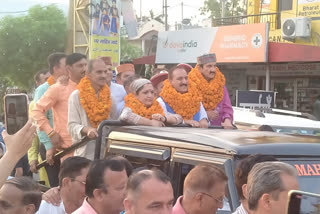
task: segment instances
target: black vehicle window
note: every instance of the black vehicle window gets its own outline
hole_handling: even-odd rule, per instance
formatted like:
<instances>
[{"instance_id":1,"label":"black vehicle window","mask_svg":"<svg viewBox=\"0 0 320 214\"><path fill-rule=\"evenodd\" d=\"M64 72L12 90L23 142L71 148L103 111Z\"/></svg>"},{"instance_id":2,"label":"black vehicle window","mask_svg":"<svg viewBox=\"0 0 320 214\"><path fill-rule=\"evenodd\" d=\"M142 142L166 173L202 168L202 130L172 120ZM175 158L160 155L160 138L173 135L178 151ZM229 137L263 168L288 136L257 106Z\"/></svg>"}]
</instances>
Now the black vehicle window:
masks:
<instances>
[{"instance_id":1,"label":"black vehicle window","mask_svg":"<svg viewBox=\"0 0 320 214\"><path fill-rule=\"evenodd\" d=\"M174 161L176 162L172 162L172 172L171 177L173 184L175 197L176 199L180 196L183 195L183 187L184 181L187 175L197 164L203 163L205 162L195 162L192 164L184 163ZM224 205L222 209L218 209L217 213L220 214L227 214L231 213L231 211L229 203L229 191L227 185L226 187L226 196L224 201ZM215 165L224 170L223 165L217 164L216 164ZM185 161L188 162L188 161L189 160Z\"/></svg>"}]
</instances>

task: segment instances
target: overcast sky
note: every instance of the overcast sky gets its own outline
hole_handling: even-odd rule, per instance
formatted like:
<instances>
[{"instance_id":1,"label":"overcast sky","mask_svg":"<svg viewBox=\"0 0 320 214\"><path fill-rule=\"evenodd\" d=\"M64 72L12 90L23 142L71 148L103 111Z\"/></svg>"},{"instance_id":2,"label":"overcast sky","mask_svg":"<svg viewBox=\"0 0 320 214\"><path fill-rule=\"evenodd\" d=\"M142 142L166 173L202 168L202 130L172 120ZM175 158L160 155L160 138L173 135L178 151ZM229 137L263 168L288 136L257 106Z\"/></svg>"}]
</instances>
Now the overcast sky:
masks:
<instances>
[{"instance_id":1,"label":"overcast sky","mask_svg":"<svg viewBox=\"0 0 320 214\"><path fill-rule=\"evenodd\" d=\"M60 8L67 13L68 10L69 0L9 0L11 1L0 0L0 17L11 14L12 15L16 15L24 13L3 13L6 12L24 11L36 4L46 5L47 4L56 4ZM151 8L156 16L162 14L162 4L163 0L133 0L134 9L138 17L140 16L140 2L142 2L142 16L149 16ZM204 0L183 0L184 5L183 10L183 18L191 18L194 24L202 21L206 17L200 15L199 8L203 6ZM168 18L169 24L174 25L175 22L180 22L182 18L182 9L181 4L182 0L167 0L169 8L168 9Z\"/></svg>"}]
</instances>

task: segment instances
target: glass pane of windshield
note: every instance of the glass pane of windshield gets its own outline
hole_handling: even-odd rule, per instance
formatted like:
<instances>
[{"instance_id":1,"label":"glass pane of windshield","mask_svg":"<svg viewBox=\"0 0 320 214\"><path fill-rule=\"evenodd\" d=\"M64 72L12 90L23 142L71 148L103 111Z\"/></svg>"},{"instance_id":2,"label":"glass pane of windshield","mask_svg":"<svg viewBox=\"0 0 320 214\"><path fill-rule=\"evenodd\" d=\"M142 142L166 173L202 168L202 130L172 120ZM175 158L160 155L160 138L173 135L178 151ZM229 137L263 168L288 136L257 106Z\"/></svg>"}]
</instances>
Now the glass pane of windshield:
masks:
<instances>
[{"instance_id":1,"label":"glass pane of windshield","mask_svg":"<svg viewBox=\"0 0 320 214\"><path fill-rule=\"evenodd\" d=\"M284 161L295 167L298 173L298 178L300 190L304 191L309 192L320 194L320 160L308 160L304 161Z\"/></svg>"}]
</instances>

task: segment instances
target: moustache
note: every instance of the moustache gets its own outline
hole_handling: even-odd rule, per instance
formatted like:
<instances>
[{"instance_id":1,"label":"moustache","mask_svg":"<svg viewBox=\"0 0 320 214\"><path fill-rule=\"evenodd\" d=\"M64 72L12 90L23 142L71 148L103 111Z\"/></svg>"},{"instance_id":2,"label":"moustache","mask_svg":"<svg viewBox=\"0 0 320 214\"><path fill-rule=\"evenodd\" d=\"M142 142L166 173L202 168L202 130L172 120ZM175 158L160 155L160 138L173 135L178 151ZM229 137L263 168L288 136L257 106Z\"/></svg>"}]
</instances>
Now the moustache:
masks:
<instances>
[{"instance_id":1,"label":"moustache","mask_svg":"<svg viewBox=\"0 0 320 214\"><path fill-rule=\"evenodd\" d=\"M180 87L184 86L187 87L189 85L185 84L181 84Z\"/></svg>"}]
</instances>

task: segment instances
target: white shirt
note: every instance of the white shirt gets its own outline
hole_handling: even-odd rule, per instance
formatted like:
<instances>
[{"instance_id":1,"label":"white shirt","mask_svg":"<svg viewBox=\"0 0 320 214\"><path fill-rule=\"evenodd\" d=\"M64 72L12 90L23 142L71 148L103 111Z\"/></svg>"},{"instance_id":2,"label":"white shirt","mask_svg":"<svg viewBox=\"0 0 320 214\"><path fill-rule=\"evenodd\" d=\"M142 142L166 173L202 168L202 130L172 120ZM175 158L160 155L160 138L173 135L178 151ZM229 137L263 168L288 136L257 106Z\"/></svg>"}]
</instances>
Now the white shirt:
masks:
<instances>
[{"instance_id":1,"label":"white shirt","mask_svg":"<svg viewBox=\"0 0 320 214\"><path fill-rule=\"evenodd\" d=\"M203 106L202 101L200 104L200 115L199 120L198 122L203 119L208 119L207 114ZM159 102L165 113L168 112L167 107L166 109L166 105L164 101L161 97L158 97L157 100Z\"/></svg>"},{"instance_id":2,"label":"white shirt","mask_svg":"<svg viewBox=\"0 0 320 214\"><path fill-rule=\"evenodd\" d=\"M85 137L81 135L81 131L83 127L87 126L91 127L87 114L83 108L80 102L79 92L80 91L76 90L70 95L68 103L68 124L67 128L69 133L72 138L72 143L74 144L79 142ZM92 140L83 146L75 150L74 155L75 156L79 156L87 158L91 160L95 159L94 158L95 144L96 140ZM116 114L116 102L115 100L112 96L112 104L110 113L108 119L113 119L113 120L117 119ZM103 151L100 155L104 155ZM102 149L104 148L103 146Z\"/></svg>"},{"instance_id":3,"label":"white shirt","mask_svg":"<svg viewBox=\"0 0 320 214\"><path fill-rule=\"evenodd\" d=\"M61 202L59 206L55 206L46 202L47 201L42 200L38 211L37 210L36 214L66 214L65 208L62 201Z\"/></svg>"},{"instance_id":4,"label":"white shirt","mask_svg":"<svg viewBox=\"0 0 320 214\"><path fill-rule=\"evenodd\" d=\"M235 212L231 214L248 214L248 213L243 206L241 202L241 205L237 208Z\"/></svg>"},{"instance_id":5,"label":"white shirt","mask_svg":"<svg viewBox=\"0 0 320 214\"><path fill-rule=\"evenodd\" d=\"M115 100L117 105L117 117L119 117L121 112L124 107L125 102L124 99L124 98L127 94L123 86L119 84L111 82L110 89L110 90L112 97L114 97Z\"/></svg>"}]
</instances>

